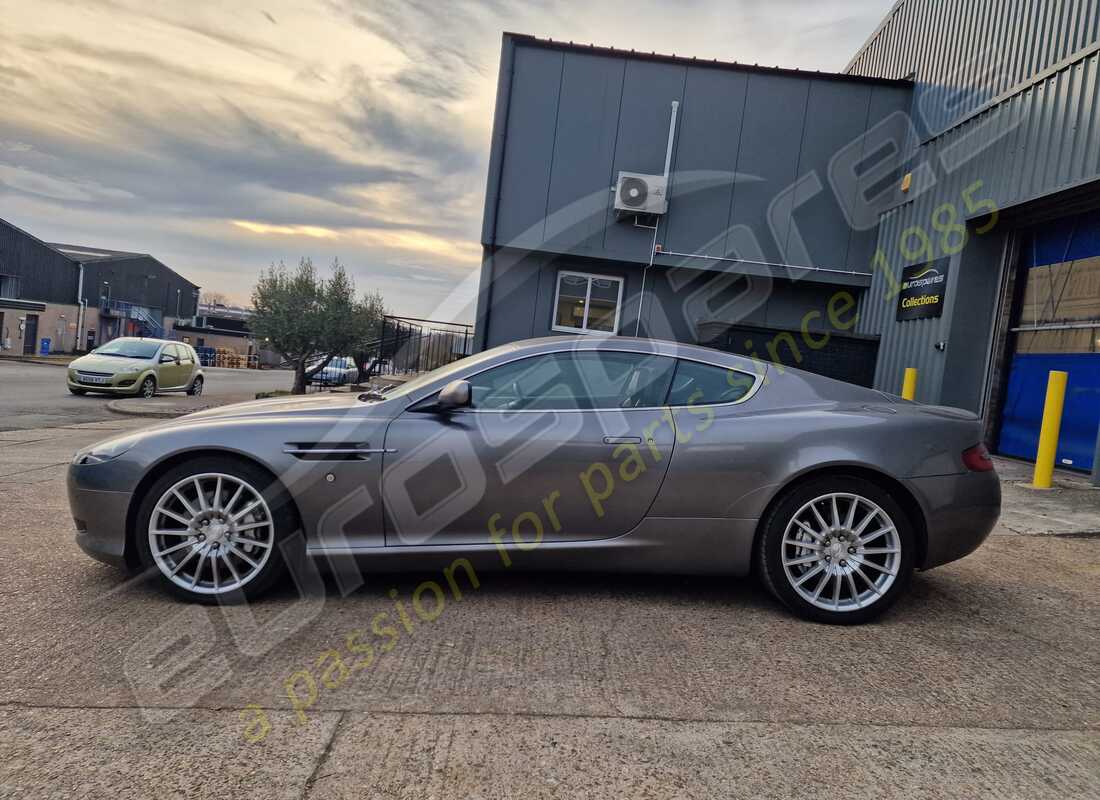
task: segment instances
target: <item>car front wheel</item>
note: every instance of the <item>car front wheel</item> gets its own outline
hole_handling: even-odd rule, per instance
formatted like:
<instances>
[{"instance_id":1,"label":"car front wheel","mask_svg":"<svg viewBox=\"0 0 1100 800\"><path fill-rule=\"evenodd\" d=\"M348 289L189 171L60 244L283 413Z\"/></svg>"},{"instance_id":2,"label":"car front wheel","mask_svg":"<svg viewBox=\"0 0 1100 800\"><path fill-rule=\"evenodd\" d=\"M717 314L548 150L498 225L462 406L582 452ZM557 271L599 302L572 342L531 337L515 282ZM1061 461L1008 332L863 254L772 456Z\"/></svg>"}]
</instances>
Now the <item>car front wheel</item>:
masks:
<instances>
[{"instance_id":1,"label":"car front wheel","mask_svg":"<svg viewBox=\"0 0 1100 800\"><path fill-rule=\"evenodd\" d=\"M155 396L156 390L156 380L151 376L147 376L141 383L138 390L138 395L144 398L149 399Z\"/></svg>"},{"instance_id":2,"label":"car front wheel","mask_svg":"<svg viewBox=\"0 0 1100 800\"><path fill-rule=\"evenodd\" d=\"M285 569L280 543L294 527L288 497L267 472L253 465L229 458L213 457L187 462L168 471L148 492L140 508L134 533L139 557L144 567L155 569L154 576L162 587L182 598L203 603L230 602L256 597L278 581Z\"/></svg>"},{"instance_id":3,"label":"car front wheel","mask_svg":"<svg viewBox=\"0 0 1100 800\"><path fill-rule=\"evenodd\" d=\"M799 616L815 621L836 624L854 624L869 621L887 610L905 590L914 566L914 537L910 520L891 494L870 481L852 476L830 476L809 481L788 491L766 516L758 556L758 567L766 585L775 596Z\"/></svg>"}]
</instances>

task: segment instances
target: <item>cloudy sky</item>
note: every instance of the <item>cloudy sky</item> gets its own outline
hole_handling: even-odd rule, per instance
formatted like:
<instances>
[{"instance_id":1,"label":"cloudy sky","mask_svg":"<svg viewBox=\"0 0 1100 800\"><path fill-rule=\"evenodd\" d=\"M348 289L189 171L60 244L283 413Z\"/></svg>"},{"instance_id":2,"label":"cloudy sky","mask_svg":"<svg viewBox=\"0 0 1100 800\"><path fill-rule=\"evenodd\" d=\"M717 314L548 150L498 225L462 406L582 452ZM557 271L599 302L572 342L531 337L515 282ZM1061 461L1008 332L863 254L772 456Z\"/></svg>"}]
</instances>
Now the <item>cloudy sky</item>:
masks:
<instances>
[{"instance_id":1,"label":"cloudy sky","mask_svg":"<svg viewBox=\"0 0 1100 800\"><path fill-rule=\"evenodd\" d=\"M360 288L380 288L393 312L410 315L473 316L449 295L478 267L480 224L501 32L507 30L601 45L811 69L840 70L892 5L891 0L647 0L608 3L589 0L237 0L0 0L0 217L46 240L152 253L206 289L246 302L258 271L273 261L295 262L304 254L325 265L337 256L351 269Z\"/></svg>"}]
</instances>

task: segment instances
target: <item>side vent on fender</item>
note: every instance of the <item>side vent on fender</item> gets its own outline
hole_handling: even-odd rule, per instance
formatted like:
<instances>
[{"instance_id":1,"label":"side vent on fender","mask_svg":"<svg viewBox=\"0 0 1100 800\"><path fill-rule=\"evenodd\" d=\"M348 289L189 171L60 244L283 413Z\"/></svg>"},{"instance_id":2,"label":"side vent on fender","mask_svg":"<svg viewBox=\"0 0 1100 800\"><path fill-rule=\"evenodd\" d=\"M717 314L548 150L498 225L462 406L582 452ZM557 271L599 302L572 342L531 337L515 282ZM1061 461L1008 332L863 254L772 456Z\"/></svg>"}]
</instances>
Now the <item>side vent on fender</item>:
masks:
<instances>
[{"instance_id":1,"label":"side vent on fender","mask_svg":"<svg viewBox=\"0 0 1100 800\"><path fill-rule=\"evenodd\" d=\"M299 442L287 444L283 452L294 456L301 460L308 461L368 461L371 455L386 453L396 453L394 449L372 448L369 442L351 443Z\"/></svg>"}]
</instances>

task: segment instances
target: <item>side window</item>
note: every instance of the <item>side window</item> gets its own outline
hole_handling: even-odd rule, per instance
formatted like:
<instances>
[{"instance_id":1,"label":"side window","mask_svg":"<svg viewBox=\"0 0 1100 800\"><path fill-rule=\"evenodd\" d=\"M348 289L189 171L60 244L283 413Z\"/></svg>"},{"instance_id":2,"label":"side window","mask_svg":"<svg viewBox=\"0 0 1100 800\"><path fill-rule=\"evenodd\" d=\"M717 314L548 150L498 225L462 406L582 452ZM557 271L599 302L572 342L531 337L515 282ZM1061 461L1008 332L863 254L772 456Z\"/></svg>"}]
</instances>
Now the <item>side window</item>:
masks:
<instances>
[{"instance_id":1,"label":"side window","mask_svg":"<svg viewBox=\"0 0 1100 800\"><path fill-rule=\"evenodd\" d=\"M543 410L641 408L661 406L672 377L675 361L668 357L620 352L577 352L550 354L524 359L497 367L470 378L472 408L488 410Z\"/></svg>"},{"instance_id":2,"label":"side window","mask_svg":"<svg viewBox=\"0 0 1100 800\"><path fill-rule=\"evenodd\" d=\"M566 332L593 332L616 333L618 329L624 280L616 277L577 272L562 271L558 273L552 330Z\"/></svg>"},{"instance_id":3,"label":"side window","mask_svg":"<svg viewBox=\"0 0 1100 800\"><path fill-rule=\"evenodd\" d=\"M181 363L190 365L194 361L189 346L180 344L176 346L181 359Z\"/></svg>"},{"instance_id":4,"label":"side window","mask_svg":"<svg viewBox=\"0 0 1100 800\"><path fill-rule=\"evenodd\" d=\"M728 403L735 402L746 396L755 384L756 377L748 373L687 360L679 360L668 397L668 405L675 406Z\"/></svg>"}]
</instances>

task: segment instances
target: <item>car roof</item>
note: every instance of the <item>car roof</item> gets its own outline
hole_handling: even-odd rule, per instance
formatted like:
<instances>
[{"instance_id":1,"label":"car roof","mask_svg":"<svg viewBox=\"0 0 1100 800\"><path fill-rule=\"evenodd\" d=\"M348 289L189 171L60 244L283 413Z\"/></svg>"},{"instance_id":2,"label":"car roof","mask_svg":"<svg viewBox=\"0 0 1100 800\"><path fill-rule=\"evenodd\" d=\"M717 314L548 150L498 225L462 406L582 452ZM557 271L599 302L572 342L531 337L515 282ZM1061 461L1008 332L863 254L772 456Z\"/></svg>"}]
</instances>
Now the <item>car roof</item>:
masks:
<instances>
[{"instance_id":1,"label":"car roof","mask_svg":"<svg viewBox=\"0 0 1100 800\"><path fill-rule=\"evenodd\" d=\"M743 356L708 347L652 338L596 334L551 336L515 341L501 349L502 355L510 348L512 357L520 352L533 353L566 350L590 351L594 350L638 352L707 362L756 374L762 374L766 367L765 363Z\"/></svg>"},{"instance_id":2,"label":"car roof","mask_svg":"<svg viewBox=\"0 0 1100 800\"><path fill-rule=\"evenodd\" d=\"M122 337L117 337L103 344L108 344L119 341L139 341L152 343L160 345L173 344L182 346L191 347L188 343L177 341L147 337L139 337L126 336Z\"/></svg>"}]
</instances>

